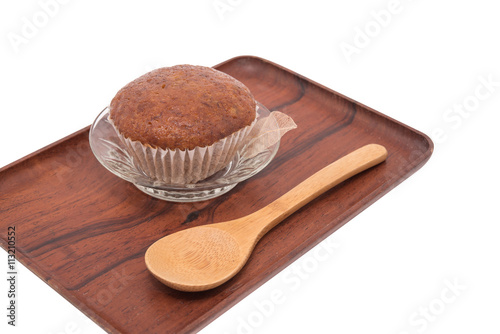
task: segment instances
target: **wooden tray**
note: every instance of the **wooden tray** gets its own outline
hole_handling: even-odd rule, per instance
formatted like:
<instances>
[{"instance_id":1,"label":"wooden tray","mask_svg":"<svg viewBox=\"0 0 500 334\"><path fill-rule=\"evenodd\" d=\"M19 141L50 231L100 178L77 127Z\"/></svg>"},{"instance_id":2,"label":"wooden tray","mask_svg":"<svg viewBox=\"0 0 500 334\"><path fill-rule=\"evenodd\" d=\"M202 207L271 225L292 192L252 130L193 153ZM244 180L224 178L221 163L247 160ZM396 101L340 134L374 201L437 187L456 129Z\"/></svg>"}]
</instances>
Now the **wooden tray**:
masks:
<instances>
[{"instance_id":1,"label":"wooden tray","mask_svg":"<svg viewBox=\"0 0 500 334\"><path fill-rule=\"evenodd\" d=\"M280 110L293 117L299 128L286 134L276 157L261 173L242 183L221 197L204 202L185 204L170 203L147 196L132 185L113 175L100 165L91 152L88 143L88 127L1 169L0 181L1 246L6 249L6 227L16 225L18 259L48 284L110 333L184 333L198 331L306 252L421 167L431 156L433 145L429 138L409 127L276 64L260 58L243 56L218 64L216 68L237 78L249 87L256 99L272 110ZM359 147L372 142L385 145L389 152L388 161L343 183L315 200L272 230L261 240L247 264L240 273L227 283L213 290L199 293L182 293L168 288L160 283L147 271L143 258L147 247L164 235L189 227L233 219L246 215L266 205L324 166Z\"/></svg>"}]
</instances>

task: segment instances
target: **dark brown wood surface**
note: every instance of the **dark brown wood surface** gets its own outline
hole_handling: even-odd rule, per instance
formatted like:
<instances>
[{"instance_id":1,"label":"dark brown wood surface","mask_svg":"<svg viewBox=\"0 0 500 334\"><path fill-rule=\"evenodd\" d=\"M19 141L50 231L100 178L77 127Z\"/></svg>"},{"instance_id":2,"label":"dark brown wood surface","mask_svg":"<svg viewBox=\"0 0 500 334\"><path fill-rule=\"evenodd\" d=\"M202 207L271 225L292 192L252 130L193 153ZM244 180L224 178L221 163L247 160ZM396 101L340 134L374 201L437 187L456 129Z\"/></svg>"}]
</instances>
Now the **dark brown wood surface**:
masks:
<instances>
[{"instance_id":1,"label":"dark brown wood surface","mask_svg":"<svg viewBox=\"0 0 500 334\"><path fill-rule=\"evenodd\" d=\"M185 333L199 330L314 246L417 170L430 158L433 146L429 138L413 129L290 71L263 59L243 56L226 61L216 67L240 80L250 88L257 100L272 110L279 110L291 116L299 127L283 137L277 157L258 175L238 185L230 192L214 200L187 204L171 203L150 197L127 182L113 175L100 165L91 152L88 143L88 127L0 170L0 223L2 248L6 248L7 226L16 226L18 260L110 333ZM175 291L161 284L147 271L144 261L144 252L153 242L165 235L188 227L229 220L246 215L268 204L318 170L351 151L369 143L385 145L389 153L387 161L337 186L291 216L265 236L260 242L244 269L227 283L215 289L199 293L188 293Z\"/></svg>"}]
</instances>

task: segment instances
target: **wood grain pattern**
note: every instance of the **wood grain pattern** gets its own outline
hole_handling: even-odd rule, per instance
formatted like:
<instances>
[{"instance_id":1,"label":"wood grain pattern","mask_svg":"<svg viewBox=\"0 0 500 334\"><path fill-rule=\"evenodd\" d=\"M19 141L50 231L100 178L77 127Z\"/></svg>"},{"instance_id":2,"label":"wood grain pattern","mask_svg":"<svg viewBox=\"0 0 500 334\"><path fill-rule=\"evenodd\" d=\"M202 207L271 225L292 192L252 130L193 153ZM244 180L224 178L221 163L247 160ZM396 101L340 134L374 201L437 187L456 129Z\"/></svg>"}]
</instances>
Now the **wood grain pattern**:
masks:
<instances>
[{"instance_id":1,"label":"wood grain pattern","mask_svg":"<svg viewBox=\"0 0 500 334\"><path fill-rule=\"evenodd\" d=\"M290 115L299 127L284 137L276 158L258 175L238 185L230 192L216 199L197 203L169 203L148 196L104 169L93 156L88 145L88 127L0 170L0 212L1 244L5 249L7 226L16 225L18 259L52 287L110 333L187 333L199 330L333 232L417 170L430 158L433 147L429 138L405 125L275 64L259 58L243 56L229 60L215 67L246 83L257 100L272 110L280 110ZM150 274L144 263L144 252L153 242L166 235L189 227L230 220L247 215L270 203L315 172L349 152L373 141L386 147L389 153L385 163L350 179L319 197L274 228L259 242L245 267L229 282L212 290L196 293L179 292L163 285Z\"/></svg>"}]
</instances>

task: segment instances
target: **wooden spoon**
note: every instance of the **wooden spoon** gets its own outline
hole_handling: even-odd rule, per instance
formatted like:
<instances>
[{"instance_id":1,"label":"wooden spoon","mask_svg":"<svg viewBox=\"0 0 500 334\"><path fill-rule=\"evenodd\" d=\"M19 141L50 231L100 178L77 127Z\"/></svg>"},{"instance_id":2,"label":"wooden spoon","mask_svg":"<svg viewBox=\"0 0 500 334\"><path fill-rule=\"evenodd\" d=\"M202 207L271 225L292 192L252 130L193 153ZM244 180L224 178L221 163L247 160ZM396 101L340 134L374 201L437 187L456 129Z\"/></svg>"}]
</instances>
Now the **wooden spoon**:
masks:
<instances>
[{"instance_id":1,"label":"wooden spoon","mask_svg":"<svg viewBox=\"0 0 500 334\"><path fill-rule=\"evenodd\" d=\"M162 238L149 247L145 255L145 261L148 269L159 281L172 288L183 291L203 291L219 286L234 276L244 266L256 244L268 231L294 212L321 194L354 175L380 163L386 159L387 153L385 147L375 144L369 144L345 156L322 169L273 202L259 210L245 217L225 222L195 227L177 232Z\"/></svg>"}]
</instances>

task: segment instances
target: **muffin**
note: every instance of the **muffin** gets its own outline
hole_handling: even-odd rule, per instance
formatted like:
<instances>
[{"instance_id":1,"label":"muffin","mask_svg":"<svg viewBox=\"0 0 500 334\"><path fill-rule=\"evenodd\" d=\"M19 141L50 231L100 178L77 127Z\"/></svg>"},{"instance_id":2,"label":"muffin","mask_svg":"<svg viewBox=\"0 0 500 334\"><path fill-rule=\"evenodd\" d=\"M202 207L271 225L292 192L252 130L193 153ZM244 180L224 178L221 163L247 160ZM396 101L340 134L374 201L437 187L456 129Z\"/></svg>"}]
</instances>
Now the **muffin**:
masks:
<instances>
[{"instance_id":1,"label":"muffin","mask_svg":"<svg viewBox=\"0 0 500 334\"><path fill-rule=\"evenodd\" d=\"M121 89L112 100L110 106L110 121L140 168L150 177L167 184L184 184L193 183L210 176L226 166L246 141L246 137L255 123L256 113L256 103L249 89L236 79L224 73L208 67L188 65L178 65L154 70L134 80Z\"/></svg>"}]
</instances>

